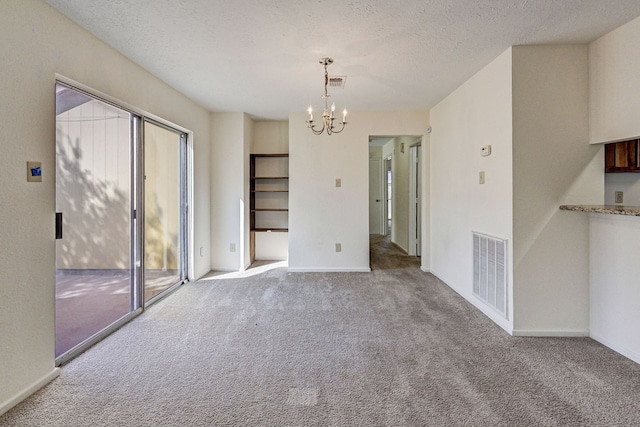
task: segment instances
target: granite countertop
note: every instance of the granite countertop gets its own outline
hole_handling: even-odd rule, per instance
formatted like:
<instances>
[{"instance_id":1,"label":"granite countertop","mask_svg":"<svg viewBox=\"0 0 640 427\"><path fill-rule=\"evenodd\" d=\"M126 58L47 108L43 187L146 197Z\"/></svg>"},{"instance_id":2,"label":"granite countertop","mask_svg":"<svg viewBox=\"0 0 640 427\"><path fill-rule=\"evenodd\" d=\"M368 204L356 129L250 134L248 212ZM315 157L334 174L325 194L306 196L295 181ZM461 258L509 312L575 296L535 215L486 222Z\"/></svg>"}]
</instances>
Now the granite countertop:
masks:
<instances>
[{"instance_id":1,"label":"granite countertop","mask_svg":"<svg viewBox=\"0 0 640 427\"><path fill-rule=\"evenodd\" d=\"M560 205L560 210L606 214L622 215L633 216L640 216L640 207L636 206L610 205Z\"/></svg>"}]
</instances>

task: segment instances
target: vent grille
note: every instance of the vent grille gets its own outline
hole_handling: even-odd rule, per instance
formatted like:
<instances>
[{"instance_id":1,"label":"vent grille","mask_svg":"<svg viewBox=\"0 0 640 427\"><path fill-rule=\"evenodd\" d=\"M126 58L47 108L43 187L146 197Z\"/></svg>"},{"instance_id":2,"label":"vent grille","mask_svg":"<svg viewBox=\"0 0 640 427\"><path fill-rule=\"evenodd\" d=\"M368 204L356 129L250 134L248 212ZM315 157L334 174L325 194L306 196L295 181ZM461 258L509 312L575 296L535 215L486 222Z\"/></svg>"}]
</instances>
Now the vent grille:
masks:
<instances>
[{"instance_id":1,"label":"vent grille","mask_svg":"<svg viewBox=\"0 0 640 427\"><path fill-rule=\"evenodd\" d=\"M328 87L334 89L344 89L344 88L346 81L346 76L329 76L328 79Z\"/></svg>"},{"instance_id":2,"label":"vent grille","mask_svg":"<svg viewBox=\"0 0 640 427\"><path fill-rule=\"evenodd\" d=\"M506 319L508 319L507 306L507 280L506 257L507 244L506 240L473 232L473 294L499 313Z\"/></svg>"}]
</instances>

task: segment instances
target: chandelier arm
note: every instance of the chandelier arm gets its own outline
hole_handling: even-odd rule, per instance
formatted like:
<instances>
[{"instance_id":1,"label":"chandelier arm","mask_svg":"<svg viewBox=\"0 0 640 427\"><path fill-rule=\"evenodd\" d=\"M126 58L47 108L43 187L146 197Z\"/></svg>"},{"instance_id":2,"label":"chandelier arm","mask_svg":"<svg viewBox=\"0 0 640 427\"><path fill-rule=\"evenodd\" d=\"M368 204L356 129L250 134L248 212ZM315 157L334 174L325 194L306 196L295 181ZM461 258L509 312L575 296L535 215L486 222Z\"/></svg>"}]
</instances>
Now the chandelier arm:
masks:
<instances>
[{"instance_id":1,"label":"chandelier arm","mask_svg":"<svg viewBox=\"0 0 640 427\"><path fill-rule=\"evenodd\" d=\"M338 130L335 130L334 126L332 124L330 131L332 131L328 134L335 133L339 133L341 132L345 129L345 125L348 123L346 122L341 122L339 123L343 126Z\"/></svg>"},{"instance_id":2,"label":"chandelier arm","mask_svg":"<svg viewBox=\"0 0 640 427\"><path fill-rule=\"evenodd\" d=\"M310 128L315 135L319 135L323 133L325 129L325 126L323 122L323 127L320 129L316 129L314 123L313 125L313 120L309 121L310 120L307 120L308 128Z\"/></svg>"}]
</instances>

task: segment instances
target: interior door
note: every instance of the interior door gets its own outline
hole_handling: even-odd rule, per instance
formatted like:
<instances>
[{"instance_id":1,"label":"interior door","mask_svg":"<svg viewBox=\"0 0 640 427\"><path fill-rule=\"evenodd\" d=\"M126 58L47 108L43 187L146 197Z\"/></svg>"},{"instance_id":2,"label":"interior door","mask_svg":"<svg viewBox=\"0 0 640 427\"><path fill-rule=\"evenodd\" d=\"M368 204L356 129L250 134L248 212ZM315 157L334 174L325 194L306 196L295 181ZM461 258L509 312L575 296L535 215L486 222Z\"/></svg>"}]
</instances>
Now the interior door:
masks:
<instances>
[{"instance_id":1,"label":"interior door","mask_svg":"<svg viewBox=\"0 0 640 427\"><path fill-rule=\"evenodd\" d=\"M185 249L186 209L186 134L166 126L145 119L143 137L144 155L144 301L147 303L175 285L180 284L186 277Z\"/></svg>"},{"instance_id":2,"label":"interior door","mask_svg":"<svg viewBox=\"0 0 640 427\"><path fill-rule=\"evenodd\" d=\"M421 147L418 145L410 147L410 212L409 235L409 255L417 256L421 256L421 190Z\"/></svg>"},{"instance_id":3,"label":"interior door","mask_svg":"<svg viewBox=\"0 0 640 427\"><path fill-rule=\"evenodd\" d=\"M382 163L382 159L369 159L369 233L382 235L384 234L383 229L383 186Z\"/></svg>"},{"instance_id":4,"label":"interior door","mask_svg":"<svg viewBox=\"0 0 640 427\"><path fill-rule=\"evenodd\" d=\"M384 201L383 230L384 230L383 235L389 235L391 231L392 227L392 189L393 185L392 180L392 158L390 155L388 158L384 159L383 163L384 167L383 171Z\"/></svg>"}]
</instances>

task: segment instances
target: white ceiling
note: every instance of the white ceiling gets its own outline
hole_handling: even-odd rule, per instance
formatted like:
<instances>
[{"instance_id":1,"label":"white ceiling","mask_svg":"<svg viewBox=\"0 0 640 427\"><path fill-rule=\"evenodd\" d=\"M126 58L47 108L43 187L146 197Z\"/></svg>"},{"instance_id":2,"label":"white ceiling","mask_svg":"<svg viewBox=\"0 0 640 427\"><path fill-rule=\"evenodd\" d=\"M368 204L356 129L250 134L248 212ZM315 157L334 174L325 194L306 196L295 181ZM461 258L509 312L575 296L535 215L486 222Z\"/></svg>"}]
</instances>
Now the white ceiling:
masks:
<instances>
[{"instance_id":1,"label":"white ceiling","mask_svg":"<svg viewBox=\"0 0 640 427\"><path fill-rule=\"evenodd\" d=\"M318 60L328 55L336 61L329 68L329 75L347 75L346 89L330 91L339 109L388 111L395 110L429 109L511 45L575 43L587 43L640 15L640 0L263 0L44 0L49 4L164 81L211 111L246 112L256 119L285 120L291 111L304 111L309 104L320 109L324 70Z\"/></svg>"}]
</instances>

